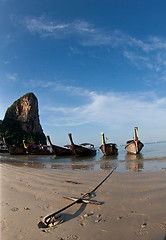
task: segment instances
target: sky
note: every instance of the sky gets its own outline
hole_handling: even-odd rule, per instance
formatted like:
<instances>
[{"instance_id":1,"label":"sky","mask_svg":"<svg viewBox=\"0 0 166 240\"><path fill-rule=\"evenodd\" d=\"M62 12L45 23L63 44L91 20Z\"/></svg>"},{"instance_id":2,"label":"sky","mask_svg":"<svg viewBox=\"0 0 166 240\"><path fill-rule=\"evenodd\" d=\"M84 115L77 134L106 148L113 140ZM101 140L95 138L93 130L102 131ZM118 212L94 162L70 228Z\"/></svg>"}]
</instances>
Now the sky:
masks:
<instances>
[{"instance_id":1,"label":"sky","mask_svg":"<svg viewBox=\"0 0 166 240\"><path fill-rule=\"evenodd\" d=\"M0 0L0 119L4 118L7 108L11 106L13 102L28 92L33 92L38 99L40 120L44 133L50 136L53 143L57 145L69 144L68 133L71 132L75 143L89 142L99 146L101 142L101 132L105 133L109 142L114 142L118 144L125 144L127 140L132 139L134 134L134 127L138 126L139 139L143 142L166 141L166 27L165 0L32 0Z\"/></svg>"}]
</instances>

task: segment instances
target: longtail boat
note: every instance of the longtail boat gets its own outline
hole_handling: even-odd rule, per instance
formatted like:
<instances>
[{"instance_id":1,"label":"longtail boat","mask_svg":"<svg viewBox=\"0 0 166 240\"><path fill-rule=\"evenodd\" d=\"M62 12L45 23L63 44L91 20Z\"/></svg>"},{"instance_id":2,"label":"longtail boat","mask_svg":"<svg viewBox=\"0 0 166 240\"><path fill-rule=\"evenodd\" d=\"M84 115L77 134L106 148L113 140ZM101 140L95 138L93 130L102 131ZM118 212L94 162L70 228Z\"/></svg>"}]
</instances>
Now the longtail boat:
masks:
<instances>
[{"instance_id":1,"label":"longtail boat","mask_svg":"<svg viewBox=\"0 0 166 240\"><path fill-rule=\"evenodd\" d=\"M9 151L6 145L6 142L4 137L3 136L3 140L0 146L0 153L8 153Z\"/></svg>"},{"instance_id":2,"label":"longtail boat","mask_svg":"<svg viewBox=\"0 0 166 240\"><path fill-rule=\"evenodd\" d=\"M10 154L13 155L51 155L54 153L50 151L47 146L43 145L39 145L25 144L25 141L23 141L23 144L17 145L8 145L8 149Z\"/></svg>"},{"instance_id":3,"label":"longtail boat","mask_svg":"<svg viewBox=\"0 0 166 240\"><path fill-rule=\"evenodd\" d=\"M141 149L145 146L144 145L139 139L138 134L138 127L136 127L134 128L135 134L135 138L136 139L127 141L127 145L125 147L126 151L131 154L136 154L140 153Z\"/></svg>"},{"instance_id":4,"label":"longtail boat","mask_svg":"<svg viewBox=\"0 0 166 240\"><path fill-rule=\"evenodd\" d=\"M72 154L75 156L80 157L91 156L95 156L96 154L96 149L95 149L93 144L89 144L89 143L87 144L87 143L79 145L74 144L71 133L68 134L71 144ZM89 145L91 146L89 147L85 147L85 145Z\"/></svg>"},{"instance_id":5,"label":"longtail boat","mask_svg":"<svg viewBox=\"0 0 166 240\"><path fill-rule=\"evenodd\" d=\"M102 139L102 145L100 147L101 150L105 156L114 155L118 154L118 149L116 144L114 143L106 143L105 140L104 133L101 133Z\"/></svg>"},{"instance_id":6,"label":"longtail boat","mask_svg":"<svg viewBox=\"0 0 166 240\"><path fill-rule=\"evenodd\" d=\"M47 136L47 139L49 143L52 148L53 151L56 156L68 156L72 155L72 152L70 148L63 147L55 145L53 145L51 141L49 136Z\"/></svg>"},{"instance_id":7,"label":"longtail boat","mask_svg":"<svg viewBox=\"0 0 166 240\"><path fill-rule=\"evenodd\" d=\"M4 146L0 146L0 153L8 153L10 151Z\"/></svg>"},{"instance_id":8,"label":"longtail boat","mask_svg":"<svg viewBox=\"0 0 166 240\"><path fill-rule=\"evenodd\" d=\"M26 149L25 149L23 144L19 144L21 145L7 145L8 147L9 153L12 155L25 155L26 153Z\"/></svg>"}]
</instances>

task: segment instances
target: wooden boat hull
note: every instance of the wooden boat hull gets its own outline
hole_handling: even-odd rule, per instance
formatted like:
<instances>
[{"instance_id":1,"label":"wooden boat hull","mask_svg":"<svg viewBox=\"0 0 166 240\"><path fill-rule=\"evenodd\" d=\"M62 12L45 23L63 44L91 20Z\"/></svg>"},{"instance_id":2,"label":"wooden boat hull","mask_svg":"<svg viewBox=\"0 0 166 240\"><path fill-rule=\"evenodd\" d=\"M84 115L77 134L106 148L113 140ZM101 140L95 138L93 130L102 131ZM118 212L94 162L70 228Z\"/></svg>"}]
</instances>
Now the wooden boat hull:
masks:
<instances>
[{"instance_id":1,"label":"wooden boat hull","mask_svg":"<svg viewBox=\"0 0 166 240\"><path fill-rule=\"evenodd\" d=\"M6 143L5 139L3 136L3 141L1 141L0 149L0 153L9 153Z\"/></svg>"},{"instance_id":2,"label":"wooden boat hull","mask_svg":"<svg viewBox=\"0 0 166 240\"><path fill-rule=\"evenodd\" d=\"M103 153L105 156L114 155L118 154L118 148L117 150L116 144L108 143L107 144L101 145L100 148Z\"/></svg>"},{"instance_id":3,"label":"wooden boat hull","mask_svg":"<svg viewBox=\"0 0 166 240\"><path fill-rule=\"evenodd\" d=\"M132 141L127 142L127 144L125 148L128 153L132 154L136 154L140 153L140 152L142 149L144 145L141 141L137 140L139 141L132 140Z\"/></svg>"},{"instance_id":4,"label":"wooden boat hull","mask_svg":"<svg viewBox=\"0 0 166 240\"><path fill-rule=\"evenodd\" d=\"M15 145L9 145L8 148L10 154L13 155L51 155L54 153L52 153L47 149L41 149L38 147L34 148L36 147L30 147L24 148L24 147L22 144L17 146Z\"/></svg>"},{"instance_id":5,"label":"wooden boat hull","mask_svg":"<svg viewBox=\"0 0 166 240\"><path fill-rule=\"evenodd\" d=\"M71 156L72 154L72 153L71 149L68 149L63 147L57 146L52 144L51 146L55 155L58 156Z\"/></svg>"},{"instance_id":6,"label":"wooden boat hull","mask_svg":"<svg viewBox=\"0 0 166 240\"><path fill-rule=\"evenodd\" d=\"M0 149L0 153L9 153L9 150L7 149Z\"/></svg>"},{"instance_id":7,"label":"wooden boat hull","mask_svg":"<svg viewBox=\"0 0 166 240\"><path fill-rule=\"evenodd\" d=\"M95 156L96 154L96 149L94 147L90 147L88 148L81 145L78 145L74 144L71 133L67 134L69 135L69 137L71 144L72 155L76 156L77 157L82 157ZM90 146L95 146L91 144L90 144Z\"/></svg>"},{"instance_id":8,"label":"wooden boat hull","mask_svg":"<svg viewBox=\"0 0 166 240\"><path fill-rule=\"evenodd\" d=\"M72 151L74 156L78 157L82 157L95 156L96 154L96 149L92 148L94 149L84 147L77 145L74 144L72 147Z\"/></svg>"},{"instance_id":9,"label":"wooden boat hull","mask_svg":"<svg viewBox=\"0 0 166 240\"><path fill-rule=\"evenodd\" d=\"M25 155L26 154L26 150L23 145L18 146L14 145L8 145L8 149L10 154L13 155Z\"/></svg>"},{"instance_id":10,"label":"wooden boat hull","mask_svg":"<svg viewBox=\"0 0 166 240\"><path fill-rule=\"evenodd\" d=\"M53 153L57 156L71 156L72 154L72 152L70 148L60 147L62 146L53 145L49 136L47 136L48 145L49 143L53 151Z\"/></svg>"},{"instance_id":11,"label":"wooden boat hull","mask_svg":"<svg viewBox=\"0 0 166 240\"><path fill-rule=\"evenodd\" d=\"M54 153L52 152L49 151L51 150L45 149L32 150L34 149L30 150L28 154L31 155L54 155Z\"/></svg>"}]
</instances>

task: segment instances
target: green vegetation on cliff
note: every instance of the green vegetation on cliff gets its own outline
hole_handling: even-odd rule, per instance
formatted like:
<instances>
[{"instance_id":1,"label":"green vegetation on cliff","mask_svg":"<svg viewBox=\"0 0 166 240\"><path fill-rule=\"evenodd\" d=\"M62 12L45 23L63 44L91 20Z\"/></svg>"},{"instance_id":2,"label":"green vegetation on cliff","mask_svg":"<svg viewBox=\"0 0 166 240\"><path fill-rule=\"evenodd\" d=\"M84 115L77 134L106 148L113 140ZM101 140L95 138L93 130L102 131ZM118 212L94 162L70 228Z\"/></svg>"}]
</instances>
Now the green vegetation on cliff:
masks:
<instances>
[{"instance_id":1,"label":"green vegetation on cliff","mask_svg":"<svg viewBox=\"0 0 166 240\"><path fill-rule=\"evenodd\" d=\"M27 132L22 129L20 125L20 121L16 120L9 119L3 121L1 126L0 129L0 136L5 138L6 143L9 144L20 144L24 141L22 140L26 140L27 143L32 144L38 144L43 143L41 144L46 144L46 139L44 134L37 133L35 134L31 132Z\"/></svg>"}]
</instances>

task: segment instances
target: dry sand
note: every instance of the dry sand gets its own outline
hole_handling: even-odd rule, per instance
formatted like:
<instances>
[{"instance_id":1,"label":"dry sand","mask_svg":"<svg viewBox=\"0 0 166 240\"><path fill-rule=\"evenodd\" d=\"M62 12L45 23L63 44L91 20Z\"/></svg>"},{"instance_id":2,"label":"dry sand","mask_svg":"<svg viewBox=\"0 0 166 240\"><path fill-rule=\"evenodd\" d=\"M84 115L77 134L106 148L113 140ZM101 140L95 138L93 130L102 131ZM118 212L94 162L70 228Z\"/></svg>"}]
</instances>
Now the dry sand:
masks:
<instances>
[{"instance_id":1,"label":"dry sand","mask_svg":"<svg viewBox=\"0 0 166 240\"><path fill-rule=\"evenodd\" d=\"M13 166L6 164L0 164L1 172L1 240L17 240L21 239L26 240L76 240L80 239L85 240L111 240L130 240L140 239L149 240L166 240L166 171L151 173L120 173L115 171L97 190L94 200L104 203L101 205L95 205L80 203L73 206L65 210L61 215L61 219L64 222L54 227L44 229L38 228L38 224L41 218L58 210L72 202L63 198L64 196L71 197L80 197L81 193L85 193L90 191L98 185L107 175L109 171L80 171L64 170L38 169L25 167Z\"/></svg>"}]
</instances>

